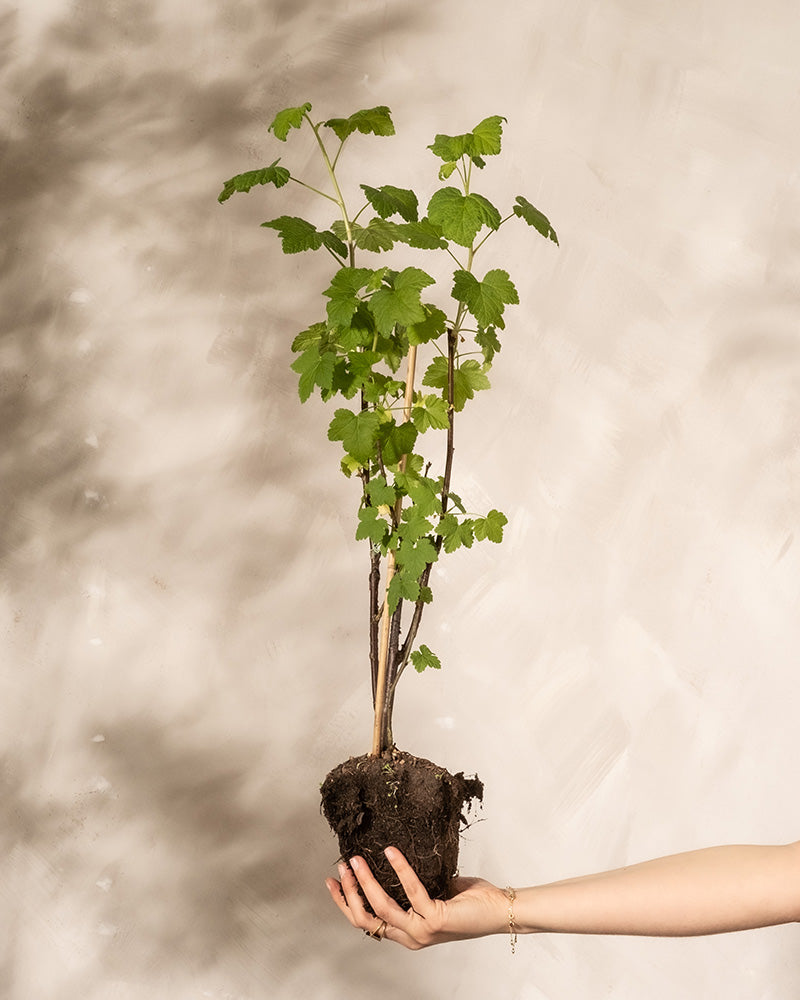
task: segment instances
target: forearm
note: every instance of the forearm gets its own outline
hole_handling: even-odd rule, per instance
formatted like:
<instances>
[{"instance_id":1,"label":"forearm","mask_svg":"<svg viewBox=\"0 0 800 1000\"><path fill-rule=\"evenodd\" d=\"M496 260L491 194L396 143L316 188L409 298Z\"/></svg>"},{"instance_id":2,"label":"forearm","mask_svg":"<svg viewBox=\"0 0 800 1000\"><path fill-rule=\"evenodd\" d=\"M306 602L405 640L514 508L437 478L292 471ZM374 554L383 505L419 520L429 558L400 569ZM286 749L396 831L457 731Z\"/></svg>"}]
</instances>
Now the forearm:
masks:
<instances>
[{"instance_id":1,"label":"forearm","mask_svg":"<svg viewBox=\"0 0 800 1000\"><path fill-rule=\"evenodd\" d=\"M715 847L656 859L611 871L517 891L514 911L519 933L548 932L674 936L710 934L772 925L800 920L800 843L783 846L735 846Z\"/></svg>"}]
</instances>

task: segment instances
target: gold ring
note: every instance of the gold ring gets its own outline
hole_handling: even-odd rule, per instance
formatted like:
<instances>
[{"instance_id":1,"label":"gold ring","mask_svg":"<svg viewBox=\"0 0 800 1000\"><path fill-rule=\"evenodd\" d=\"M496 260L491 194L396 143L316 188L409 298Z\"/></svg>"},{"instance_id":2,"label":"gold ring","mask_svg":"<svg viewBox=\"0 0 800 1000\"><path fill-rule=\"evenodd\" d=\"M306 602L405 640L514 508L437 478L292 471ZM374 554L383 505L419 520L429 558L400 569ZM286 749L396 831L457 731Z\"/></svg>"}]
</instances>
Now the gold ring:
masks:
<instances>
[{"instance_id":1,"label":"gold ring","mask_svg":"<svg viewBox=\"0 0 800 1000\"><path fill-rule=\"evenodd\" d=\"M364 932L366 936L376 940L381 941L384 937L387 925L387 921L383 920L374 931L365 930Z\"/></svg>"}]
</instances>

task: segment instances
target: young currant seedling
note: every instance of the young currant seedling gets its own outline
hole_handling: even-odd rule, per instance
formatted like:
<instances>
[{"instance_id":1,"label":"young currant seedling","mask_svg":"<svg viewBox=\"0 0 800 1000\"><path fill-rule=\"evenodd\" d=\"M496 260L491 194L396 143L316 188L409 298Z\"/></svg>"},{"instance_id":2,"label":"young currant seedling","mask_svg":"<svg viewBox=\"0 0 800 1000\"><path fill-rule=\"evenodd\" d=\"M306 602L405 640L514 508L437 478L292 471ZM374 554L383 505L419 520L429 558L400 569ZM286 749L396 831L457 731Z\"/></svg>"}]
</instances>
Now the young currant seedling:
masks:
<instances>
[{"instance_id":1,"label":"young currant seedling","mask_svg":"<svg viewBox=\"0 0 800 1000\"><path fill-rule=\"evenodd\" d=\"M437 135L429 148L442 162L438 176L441 183L420 218L418 195L411 189L387 184L377 187L361 184L360 208L351 214L352 194L345 198L337 171L343 148L355 133L390 136L395 133L390 111L385 105L359 111L347 117L314 122L310 102L279 112L268 129L283 143L294 128L312 131L327 175L327 191L295 176L277 158L267 167L236 175L224 183L219 202L259 185L297 183L336 205L337 218L323 231L303 218L284 214L261 225L277 231L285 254L325 249L336 266L325 295L326 317L295 336L292 346L301 402L317 391L325 402L339 398L352 404L335 408L327 436L343 445L342 471L361 480L356 536L369 544L369 648L375 716L372 753L378 755L393 745L391 719L397 683L410 660L418 671L442 665L426 644L414 648L424 606L432 600L429 573L440 556L483 539L500 542L507 519L498 509L481 516L471 515L451 487L455 417L478 392L490 388L487 374L500 347L506 306L519 303L516 289L507 271L495 267L480 276L474 272L475 257L486 242L510 219L519 217L556 245L559 239L546 216L520 195L504 217L486 197L472 190L473 173L500 152L504 117L490 116L464 135ZM447 255L453 268L448 305L429 301L435 278L419 267L361 266L360 253L386 254L397 244ZM446 435L442 471L431 472L433 463L423 455L419 438L431 430ZM420 347L428 354L420 391L414 387ZM406 602L414 610L402 635L402 613Z\"/></svg>"}]
</instances>

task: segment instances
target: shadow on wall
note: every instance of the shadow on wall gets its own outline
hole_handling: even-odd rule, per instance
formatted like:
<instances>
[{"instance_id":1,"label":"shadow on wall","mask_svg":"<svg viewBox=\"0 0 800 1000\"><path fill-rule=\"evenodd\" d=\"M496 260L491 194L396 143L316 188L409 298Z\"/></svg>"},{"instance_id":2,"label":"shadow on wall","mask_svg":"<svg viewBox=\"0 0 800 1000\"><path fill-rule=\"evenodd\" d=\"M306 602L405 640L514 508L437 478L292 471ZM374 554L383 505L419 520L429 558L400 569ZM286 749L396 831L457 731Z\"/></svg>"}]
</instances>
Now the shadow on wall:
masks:
<instances>
[{"instance_id":1,"label":"shadow on wall","mask_svg":"<svg viewBox=\"0 0 800 1000\"><path fill-rule=\"evenodd\" d=\"M98 440L114 438L116 413L97 413L96 390L108 378L107 367L132 341L149 346L155 366L177 316L188 323L187 311L200 320L196 339L206 338L205 354L218 336L219 297L234 296L237 331L219 341L211 359L249 377L247 388L257 418L266 381L258 367L266 331L264 274L260 268L221 263L215 198L227 170L232 146L242 151L262 129L269 113L301 92L348 90L364 74L373 38L412 24L418 13L366 6L351 13L304 2L180 4L169 1L107 4L94 0L77 5L38 37L34 51L22 51L16 15L7 12L0 23L3 87L17 107L0 121L0 206L5 235L0 254L0 295L4 304L0 348L0 468L2 559L6 580L13 585L30 579L40 562L59 563L93 531L138 515L149 499L137 483L121 486L99 460ZM246 445L246 476L265 478L276 470L253 462L253 447Z\"/></svg>"},{"instance_id":2,"label":"shadow on wall","mask_svg":"<svg viewBox=\"0 0 800 1000\"><path fill-rule=\"evenodd\" d=\"M226 247L217 196L223 178L246 165L249 144L279 107L324 89L326 101L352 92L369 67L371 40L415 24L418 5L343 4L323 9L311 2L90 2L77 4L23 49L21 26L11 13L0 20L0 83L15 105L0 121L0 206L5 236L0 251L0 565L4 591L23 620L12 636L21 669L10 678L0 748L7 753L0 779L4 821L0 830L0 879L13 903L0 917L0 994L22 998L29 978L50 963L48 996L84 998L115 976L148 985L224 970L221 981L268 997L276 981L295 995L311 995L320 982L347 980L345 963L364 941L325 920L312 955L298 927L318 927L320 907L330 906L320 879L335 859L334 841L326 836L308 769L269 778L257 722L236 715L247 693L225 704L195 694L206 667L186 659L219 643L219 671L233 688L272 636L265 587L285 574L298 539L285 524L267 522L250 499L264 489L301 497L309 475L304 451L287 451L285 413L298 414L291 373L274 377L267 364L282 326L262 269ZM184 441L209 437L234 399L240 427L188 454ZM169 723L190 687L197 707L191 734ZM240 722L238 740L219 747L211 736L225 712ZM378 951L359 970L360 982L376 991L383 980ZM105 739L86 751L86 737L99 717ZM74 792L93 767L103 770L96 787ZM162 662L171 667L169 697L157 685ZM87 645L107 627L107 645ZM182 631L200 637L195 646L181 640Z\"/></svg>"},{"instance_id":3,"label":"shadow on wall","mask_svg":"<svg viewBox=\"0 0 800 1000\"><path fill-rule=\"evenodd\" d=\"M31 942L47 927L39 958L56 966L63 961L63 998L89 996L98 984L124 982L143 990L189 981L197 988L218 979L247 996L270 996L278 986L282 996L312 995L324 983L332 997L349 988L350 962L358 960L358 996L379 991L390 999L407 995L407 984L387 984L378 951L363 953L363 938L335 919L320 874L331 869L335 840L314 835L320 824L316 799L311 803L304 787L296 795L260 760L260 744L204 746L185 732L170 732L140 717L118 725L98 747L106 783L71 804L35 801L34 784L19 780L19 770L7 765L2 792L11 823L1 832L12 857L3 882L13 890L15 875L35 908L20 911L4 936L0 980L11 997L29 980L24 969L16 980L13 958L30 952ZM58 952L61 937L81 956L82 973L74 975L68 954ZM300 928L313 929L313 950ZM414 996L434 996L418 983Z\"/></svg>"}]
</instances>

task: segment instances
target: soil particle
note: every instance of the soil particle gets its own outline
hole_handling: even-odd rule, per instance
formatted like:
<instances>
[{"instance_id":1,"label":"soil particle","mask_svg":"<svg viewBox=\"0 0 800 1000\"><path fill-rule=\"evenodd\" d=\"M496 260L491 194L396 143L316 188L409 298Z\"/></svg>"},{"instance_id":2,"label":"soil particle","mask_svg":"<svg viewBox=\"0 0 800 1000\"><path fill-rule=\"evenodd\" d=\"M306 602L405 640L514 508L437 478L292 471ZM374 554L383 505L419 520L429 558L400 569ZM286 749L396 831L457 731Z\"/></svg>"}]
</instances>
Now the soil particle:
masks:
<instances>
[{"instance_id":1,"label":"soil particle","mask_svg":"<svg viewBox=\"0 0 800 1000\"><path fill-rule=\"evenodd\" d=\"M392 845L401 850L417 873L432 898L447 899L451 879L457 873L460 826L467 824L466 813L475 800L482 801L484 784L476 777L466 778L462 771L455 775L427 760L393 749L378 758L368 755L352 758L333 769L322 783L322 812L338 839L342 859L347 861L355 855L364 857L386 892L407 910L410 904L402 887L383 853L384 847Z\"/></svg>"}]
</instances>

